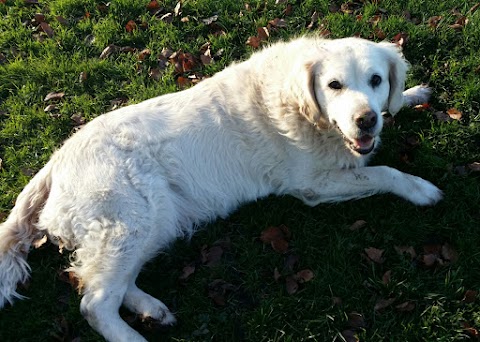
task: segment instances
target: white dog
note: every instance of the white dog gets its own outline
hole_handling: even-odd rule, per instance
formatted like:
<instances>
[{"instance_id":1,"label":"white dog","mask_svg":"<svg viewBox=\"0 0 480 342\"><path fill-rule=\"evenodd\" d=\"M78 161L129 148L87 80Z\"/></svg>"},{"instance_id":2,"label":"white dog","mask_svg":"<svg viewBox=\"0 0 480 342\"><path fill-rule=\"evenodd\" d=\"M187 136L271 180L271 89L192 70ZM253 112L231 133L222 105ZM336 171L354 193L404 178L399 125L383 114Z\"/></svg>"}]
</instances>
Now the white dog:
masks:
<instances>
[{"instance_id":1,"label":"white dog","mask_svg":"<svg viewBox=\"0 0 480 342\"><path fill-rule=\"evenodd\" d=\"M170 325L176 320L163 303L138 289L135 282L143 264L169 245L176 238L191 235L198 226L219 216L225 217L241 204L272 194L291 194L309 205L361 198L378 193L393 193L418 205L432 205L442 198L442 192L429 182L385 166L364 167L380 141L379 136L382 126L382 110L396 114L402 107L427 101L430 93L428 87L418 86L404 91L407 64L394 44L376 43L356 38L329 40L301 38L287 43L277 43L255 54L245 62L234 64L212 77L189 89L125 107L96 118L69 139L23 190L6 222L0 225L0 307L22 296L16 292L16 285L28 278L29 268L26 257L33 240L46 234L51 240L74 252L71 269L81 280L83 287L81 311L92 327L110 341L144 341L143 337L121 319L118 310L121 305L138 314Z\"/></svg>"}]
</instances>

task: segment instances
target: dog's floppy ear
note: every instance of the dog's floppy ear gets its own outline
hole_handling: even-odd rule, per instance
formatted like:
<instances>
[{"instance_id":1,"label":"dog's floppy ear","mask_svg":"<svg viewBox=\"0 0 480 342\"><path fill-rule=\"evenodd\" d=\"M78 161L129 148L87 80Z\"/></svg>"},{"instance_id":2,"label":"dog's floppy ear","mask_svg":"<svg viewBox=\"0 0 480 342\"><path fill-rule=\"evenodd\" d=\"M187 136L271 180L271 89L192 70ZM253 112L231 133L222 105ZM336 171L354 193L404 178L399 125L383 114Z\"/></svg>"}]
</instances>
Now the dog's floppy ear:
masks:
<instances>
[{"instance_id":1,"label":"dog's floppy ear","mask_svg":"<svg viewBox=\"0 0 480 342\"><path fill-rule=\"evenodd\" d=\"M384 49L387 56L387 60L389 64L389 80L390 88L388 104L388 110L390 114L395 115L404 105L404 97L403 92L405 88L405 81L408 68L408 63L404 58L399 48L394 44L386 42L379 43Z\"/></svg>"},{"instance_id":2,"label":"dog's floppy ear","mask_svg":"<svg viewBox=\"0 0 480 342\"><path fill-rule=\"evenodd\" d=\"M306 117L310 121L315 125L324 128L328 127L328 122L321 110L321 107L317 97L316 90L317 75L320 67L318 62L309 62L304 65L304 75L303 79L305 92L304 97L300 104L300 113Z\"/></svg>"}]
</instances>

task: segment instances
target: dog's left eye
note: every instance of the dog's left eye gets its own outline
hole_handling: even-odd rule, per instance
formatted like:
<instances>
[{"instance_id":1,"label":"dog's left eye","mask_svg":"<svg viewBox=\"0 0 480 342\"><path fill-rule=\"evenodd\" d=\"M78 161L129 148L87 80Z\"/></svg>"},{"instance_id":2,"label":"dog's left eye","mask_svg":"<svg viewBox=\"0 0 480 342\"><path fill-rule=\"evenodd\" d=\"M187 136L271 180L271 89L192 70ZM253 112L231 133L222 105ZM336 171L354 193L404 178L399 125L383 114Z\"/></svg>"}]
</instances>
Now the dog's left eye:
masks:
<instances>
[{"instance_id":1,"label":"dog's left eye","mask_svg":"<svg viewBox=\"0 0 480 342\"><path fill-rule=\"evenodd\" d=\"M370 83L372 87L376 87L380 85L382 81L382 78L378 75L373 75L370 81Z\"/></svg>"}]
</instances>

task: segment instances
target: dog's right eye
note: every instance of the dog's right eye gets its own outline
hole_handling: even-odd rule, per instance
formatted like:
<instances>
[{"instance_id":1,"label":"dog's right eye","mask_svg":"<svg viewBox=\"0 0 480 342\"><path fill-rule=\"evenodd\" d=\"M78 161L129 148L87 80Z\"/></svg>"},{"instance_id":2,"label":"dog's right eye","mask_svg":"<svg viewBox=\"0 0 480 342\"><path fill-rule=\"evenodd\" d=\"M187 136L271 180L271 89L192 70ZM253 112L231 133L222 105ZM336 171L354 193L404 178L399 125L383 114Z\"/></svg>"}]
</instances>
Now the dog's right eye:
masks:
<instances>
[{"instance_id":1,"label":"dog's right eye","mask_svg":"<svg viewBox=\"0 0 480 342\"><path fill-rule=\"evenodd\" d=\"M344 87L343 86L339 81L334 81L330 82L328 86L329 86L329 88L336 90L340 90Z\"/></svg>"}]
</instances>

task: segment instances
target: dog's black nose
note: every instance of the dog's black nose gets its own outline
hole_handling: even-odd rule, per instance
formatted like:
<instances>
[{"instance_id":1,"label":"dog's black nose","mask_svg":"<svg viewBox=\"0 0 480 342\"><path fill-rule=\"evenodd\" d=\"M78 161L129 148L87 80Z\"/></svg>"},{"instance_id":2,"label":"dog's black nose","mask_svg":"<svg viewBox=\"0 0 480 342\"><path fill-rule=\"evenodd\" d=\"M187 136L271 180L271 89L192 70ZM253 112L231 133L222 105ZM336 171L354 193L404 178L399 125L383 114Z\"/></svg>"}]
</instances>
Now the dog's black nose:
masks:
<instances>
[{"instance_id":1,"label":"dog's black nose","mask_svg":"<svg viewBox=\"0 0 480 342\"><path fill-rule=\"evenodd\" d=\"M366 130L371 128L375 126L377 122L377 116L375 112L371 111L367 111L367 112L362 113L355 116L355 122L358 128L362 130Z\"/></svg>"}]
</instances>

